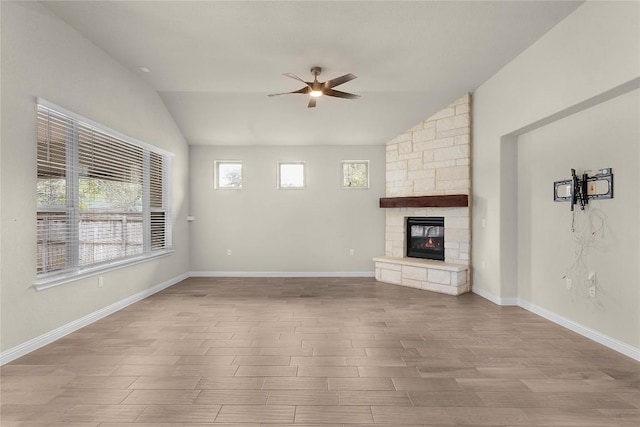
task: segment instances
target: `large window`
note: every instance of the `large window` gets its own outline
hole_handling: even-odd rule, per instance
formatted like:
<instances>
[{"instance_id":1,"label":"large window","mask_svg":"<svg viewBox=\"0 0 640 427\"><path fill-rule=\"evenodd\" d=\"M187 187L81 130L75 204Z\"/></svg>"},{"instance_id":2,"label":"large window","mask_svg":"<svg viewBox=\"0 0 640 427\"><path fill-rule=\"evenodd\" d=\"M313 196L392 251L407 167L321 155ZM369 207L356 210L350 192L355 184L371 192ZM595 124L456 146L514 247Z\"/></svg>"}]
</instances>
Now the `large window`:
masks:
<instances>
[{"instance_id":1,"label":"large window","mask_svg":"<svg viewBox=\"0 0 640 427\"><path fill-rule=\"evenodd\" d=\"M157 255L171 248L168 182L171 158L168 153L120 134L42 100L38 100L37 123L37 266L38 280L35 287L44 287L62 282L84 274Z\"/></svg>"}]
</instances>

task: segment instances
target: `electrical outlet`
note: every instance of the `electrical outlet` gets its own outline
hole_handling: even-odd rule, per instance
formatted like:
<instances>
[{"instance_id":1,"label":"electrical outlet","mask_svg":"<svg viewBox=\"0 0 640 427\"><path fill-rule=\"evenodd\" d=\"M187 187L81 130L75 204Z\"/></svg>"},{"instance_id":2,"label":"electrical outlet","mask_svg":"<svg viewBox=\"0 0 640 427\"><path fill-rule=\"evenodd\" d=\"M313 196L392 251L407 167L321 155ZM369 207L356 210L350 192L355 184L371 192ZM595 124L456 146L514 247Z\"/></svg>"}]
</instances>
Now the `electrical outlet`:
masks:
<instances>
[{"instance_id":1,"label":"electrical outlet","mask_svg":"<svg viewBox=\"0 0 640 427\"><path fill-rule=\"evenodd\" d=\"M354 255L354 249L350 249L349 251L349 255L352 256Z\"/></svg>"},{"instance_id":2,"label":"electrical outlet","mask_svg":"<svg viewBox=\"0 0 640 427\"><path fill-rule=\"evenodd\" d=\"M227 255L230 256L232 255L232 251L231 249L227 249Z\"/></svg>"},{"instance_id":3,"label":"electrical outlet","mask_svg":"<svg viewBox=\"0 0 640 427\"><path fill-rule=\"evenodd\" d=\"M99 276L98 279L98 287L101 288L102 288L104 284L104 280L103 276Z\"/></svg>"},{"instance_id":4,"label":"electrical outlet","mask_svg":"<svg viewBox=\"0 0 640 427\"><path fill-rule=\"evenodd\" d=\"M572 279L567 277L565 280L566 288L568 290L570 290L572 286Z\"/></svg>"},{"instance_id":5,"label":"electrical outlet","mask_svg":"<svg viewBox=\"0 0 640 427\"><path fill-rule=\"evenodd\" d=\"M585 281L585 286L589 288L594 288L596 284L596 273L594 272L590 272L587 279Z\"/></svg>"},{"instance_id":6,"label":"electrical outlet","mask_svg":"<svg viewBox=\"0 0 640 427\"><path fill-rule=\"evenodd\" d=\"M589 295L591 298L595 298L596 296L596 288L597 287L593 286L589 288Z\"/></svg>"}]
</instances>

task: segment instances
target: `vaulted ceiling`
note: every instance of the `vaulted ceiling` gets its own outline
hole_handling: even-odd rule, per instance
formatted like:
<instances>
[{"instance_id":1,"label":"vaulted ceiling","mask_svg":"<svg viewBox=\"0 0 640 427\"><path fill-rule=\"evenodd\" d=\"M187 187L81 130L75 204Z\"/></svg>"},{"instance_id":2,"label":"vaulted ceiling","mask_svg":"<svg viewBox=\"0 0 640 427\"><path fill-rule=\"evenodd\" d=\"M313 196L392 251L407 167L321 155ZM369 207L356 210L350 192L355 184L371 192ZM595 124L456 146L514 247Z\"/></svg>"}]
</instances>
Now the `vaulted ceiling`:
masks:
<instances>
[{"instance_id":1,"label":"vaulted ceiling","mask_svg":"<svg viewBox=\"0 0 640 427\"><path fill-rule=\"evenodd\" d=\"M195 145L345 145L382 144L443 107L466 92L470 93L574 10L582 2L572 1L252 1L86 1L47 2L45 6L145 81L158 92L189 143ZM303 84L281 74L289 71L309 82L311 66L322 66L321 82L350 72L359 77L335 89L362 95L356 100L320 97L315 108L307 108L308 96L299 94L267 98L268 93L295 91Z\"/></svg>"}]
</instances>

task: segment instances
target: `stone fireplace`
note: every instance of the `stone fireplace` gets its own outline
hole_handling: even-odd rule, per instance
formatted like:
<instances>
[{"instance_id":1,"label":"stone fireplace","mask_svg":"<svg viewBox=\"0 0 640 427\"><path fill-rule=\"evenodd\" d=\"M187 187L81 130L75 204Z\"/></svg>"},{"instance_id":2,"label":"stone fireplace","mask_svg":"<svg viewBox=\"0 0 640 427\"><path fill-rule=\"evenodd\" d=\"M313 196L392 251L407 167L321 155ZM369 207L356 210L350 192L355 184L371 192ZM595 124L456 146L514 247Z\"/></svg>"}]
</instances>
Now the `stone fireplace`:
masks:
<instances>
[{"instance_id":1,"label":"stone fireplace","mask_svg":"<svg viewBox=\"0 0 640 427\"><path fill-rule=\"evenodd\" d=\"M470 251L469 209L465 207L428 207L424 208L386 208L385 256L400 257L406 257L406 217L444 217L445 227L444 252L444 261L469 265Z\"/></svg>"},{"instance_id":2,"label":"stone fireplace","mask_svg":"<svg viewBox=\"0 0 640 427\"><path fill-rule=\"evenodd\" d=\"M386 206L385 255L374 259L376 263L376 278L380 281L457 295L470 290L470 204L468 200L470 192L471 94L466 94L447 107L398 136L387 144L386 169L386 198L381 200L381 206ZM429 260L407 257L406 222L408 217L440 217L444 219L444 260Z\"/></svg>"}]
</instances>

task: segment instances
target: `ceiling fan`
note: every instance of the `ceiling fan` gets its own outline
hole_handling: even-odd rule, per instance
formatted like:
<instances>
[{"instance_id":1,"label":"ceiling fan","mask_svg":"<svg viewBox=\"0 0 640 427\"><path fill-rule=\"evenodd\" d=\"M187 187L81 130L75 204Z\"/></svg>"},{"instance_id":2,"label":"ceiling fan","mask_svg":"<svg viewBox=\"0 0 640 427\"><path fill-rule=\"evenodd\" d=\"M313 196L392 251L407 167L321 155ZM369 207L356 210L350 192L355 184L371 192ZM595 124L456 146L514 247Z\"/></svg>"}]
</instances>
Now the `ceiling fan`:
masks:
<instances>
[{"instance_id":1,"label":"ceiling fan","mask_svg":"<svg viewBox=\"0 0 640 427\"><path fill-rule=\"evenodd\" d=\"M282 74L306 84L306 86L296 91L283 93L269 94L269 97L287 94L310 94L310 99L308 104L308 108L312 108L316 106L316 99L322 95L350 99L356 99L361 96L332 89L335 87L357 78L356 76L350 73L324 82L319 82L317 78L322 71L321 67L316 66L311 68L311 72L314 76L313 82L308 82L291 73Z\"/></svg>"}]
</instances>

